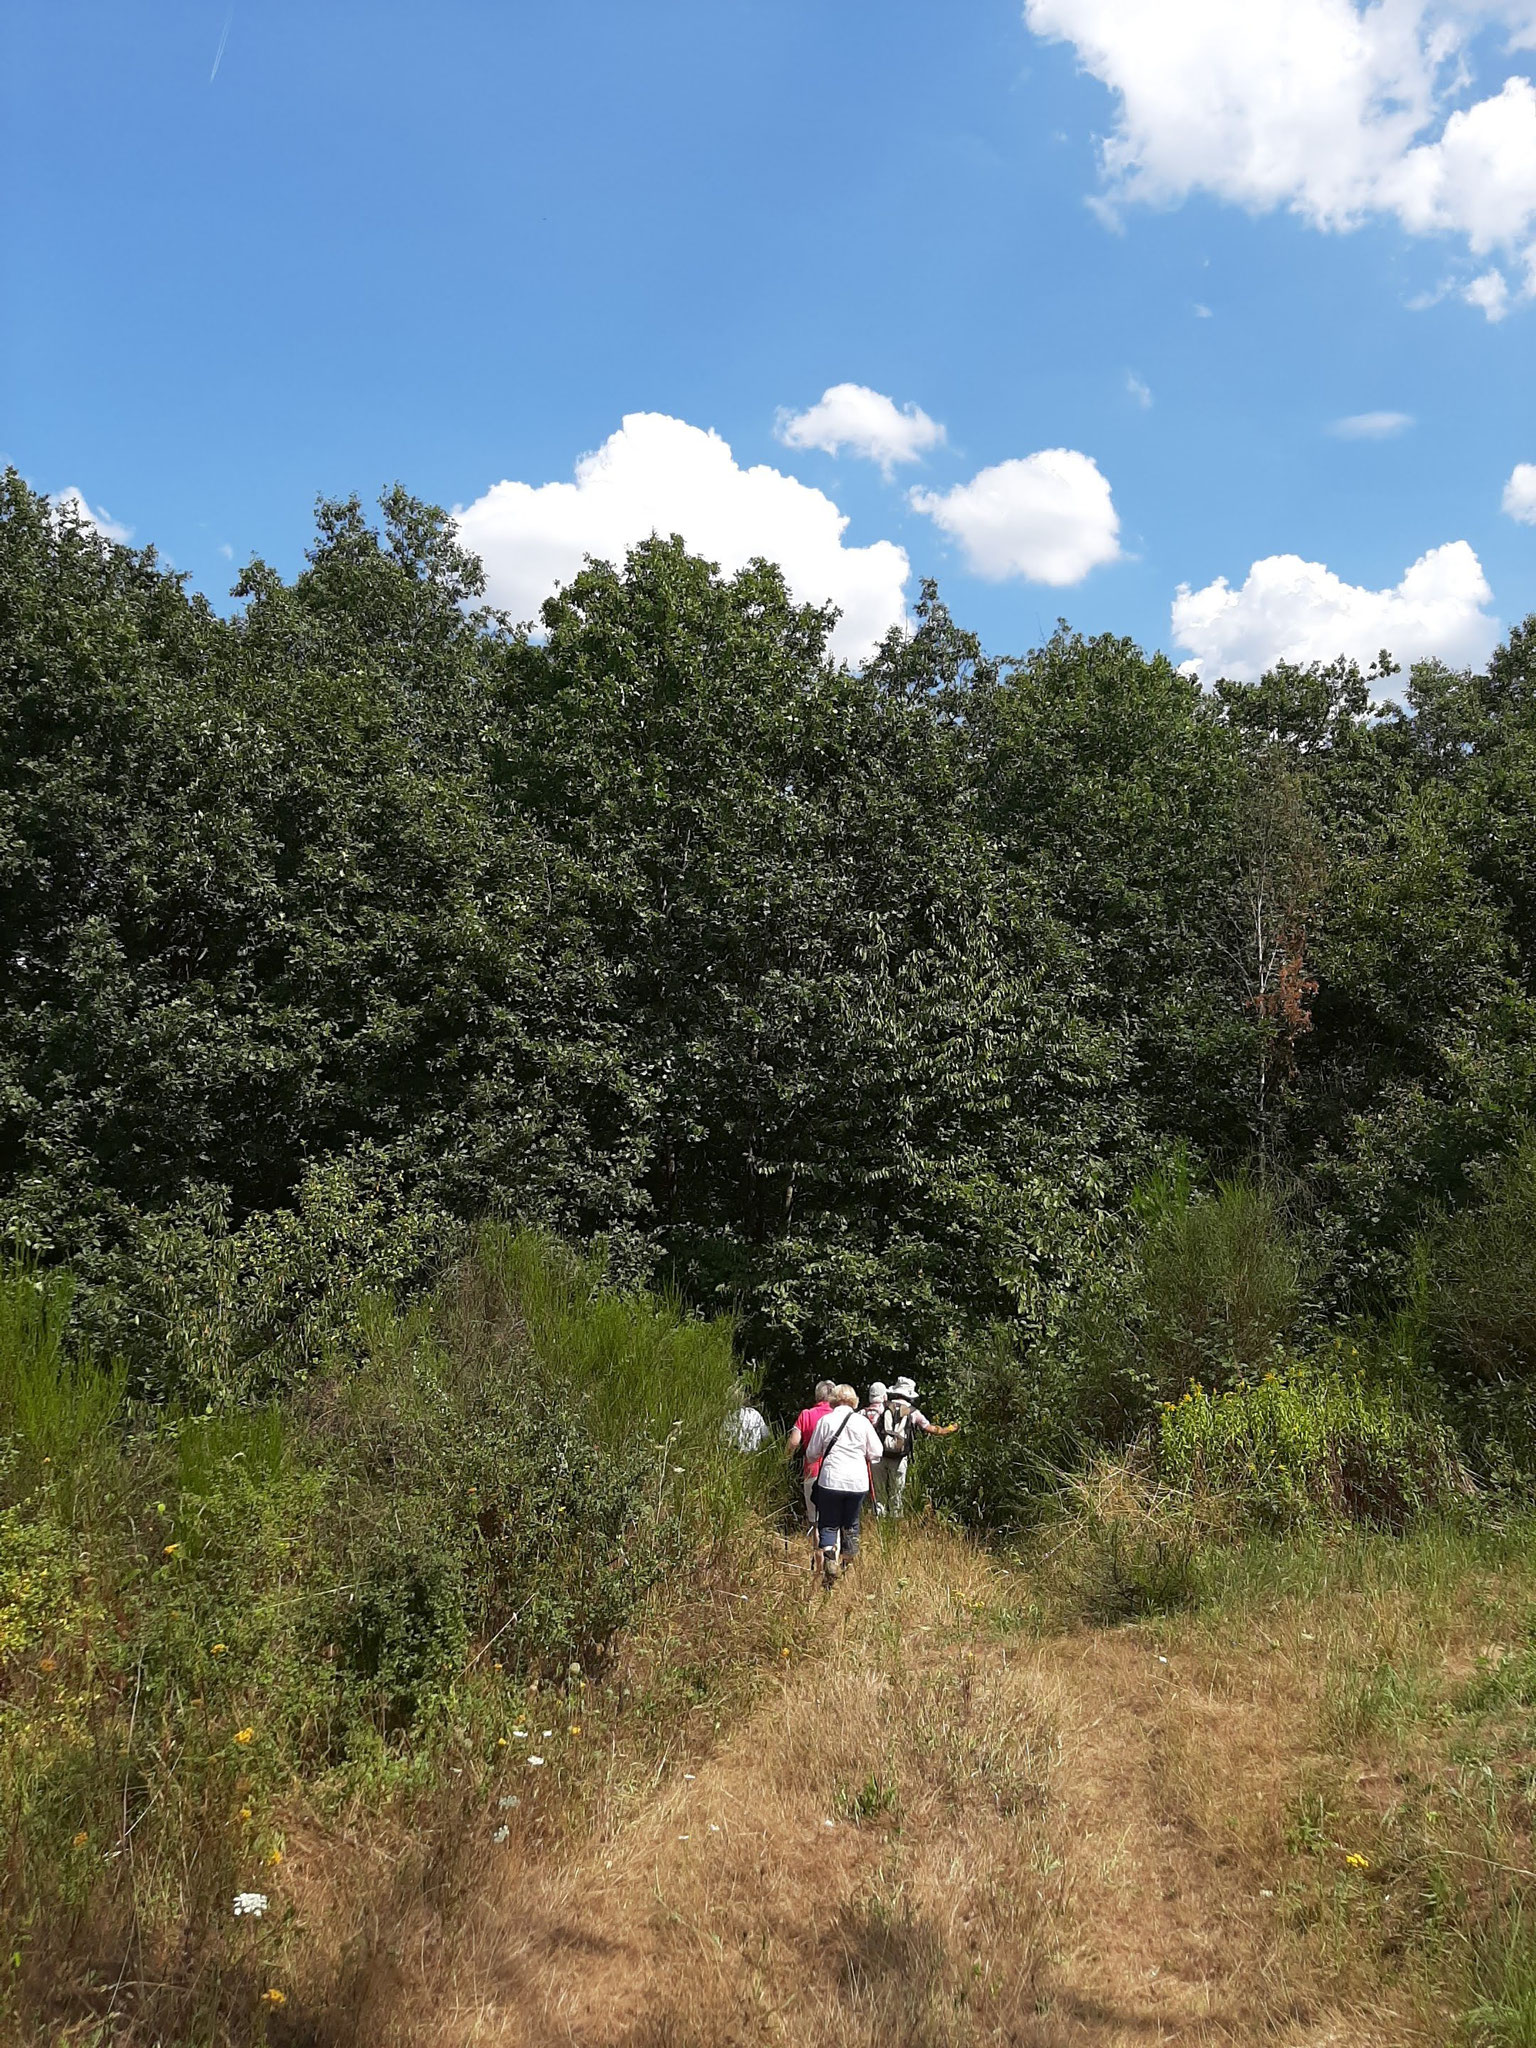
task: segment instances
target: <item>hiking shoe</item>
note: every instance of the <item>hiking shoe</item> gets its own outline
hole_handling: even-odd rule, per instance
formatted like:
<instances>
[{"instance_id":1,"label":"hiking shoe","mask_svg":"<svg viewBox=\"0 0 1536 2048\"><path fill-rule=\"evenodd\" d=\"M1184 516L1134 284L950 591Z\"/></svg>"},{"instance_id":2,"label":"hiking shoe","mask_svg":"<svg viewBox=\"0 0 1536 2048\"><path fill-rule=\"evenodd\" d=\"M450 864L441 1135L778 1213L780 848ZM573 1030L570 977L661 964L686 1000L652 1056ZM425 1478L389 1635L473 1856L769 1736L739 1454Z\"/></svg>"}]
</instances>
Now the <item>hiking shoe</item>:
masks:
<instances>
[{"instance_id":1,"label":"hiking shoe","mask_svg":"<svg viewBox=\"0 0 1536 2048\"><path fill-rule=\"evenodd\" d=\"M822 1574L824 1583L829 1586L835 1583L839 1575L839 1561L834 1553L823 1553Z\"/></svg>"}]
</instances>

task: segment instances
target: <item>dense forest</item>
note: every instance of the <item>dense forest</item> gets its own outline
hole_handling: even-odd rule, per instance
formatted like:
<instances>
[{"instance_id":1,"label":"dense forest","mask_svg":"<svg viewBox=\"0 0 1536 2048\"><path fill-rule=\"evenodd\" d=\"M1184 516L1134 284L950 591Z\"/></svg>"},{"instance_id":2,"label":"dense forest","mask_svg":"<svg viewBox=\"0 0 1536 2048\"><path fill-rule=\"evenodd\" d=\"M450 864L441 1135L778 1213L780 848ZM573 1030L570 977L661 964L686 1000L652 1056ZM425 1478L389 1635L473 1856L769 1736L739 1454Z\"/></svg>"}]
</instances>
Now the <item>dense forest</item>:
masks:
<instances>
[{"instance_id":1,"label":"dense forest","mask_svg":"<svg viewBox=\"0 0 1536 2048\"><path fill-rule=\"evenodd\" d=\"M740 1458L721 1430L746 1384L781 1421L815 1378L912 1375L957 1434L916 1461L912 1518L871 1543L874 1589L843 1609L885 1659L916 1597L932 1672L825 1795L851 1827L887 1820L899 1794L869 1764L967 1726L945 1659L1097 1625L1115 1671L1119 1625L1170 1614L1278 1650L1277 1585L1313 1602L1284 1669L1299 1699L1321 1629L1347 1686L1296 1756L1333 1744L1336 1806L1357 1800L1364 1743L1410 1710L1483 1745L1473 1791L1358 1819L1348 1857L1319 1792L1255 1834L1250 1871L1381 1965L1513 2010L1527 1988L1531 1656L1488 1666L1481 1644L1530 1640L1536 1309L1536 618L1512 632L1482 675L1340 663L1204 688L1126 640L1070 632L1019 658L989 657L926 588L913 621L858 672L828 655L831 614L794 604L767 562L730 578L663 538L577 576L530 629L492 614L447 516L395 490L376 528L356 502L322 504L307 567L291 582L254 560L225 618L154 557L110 541L9 474L0 489L0 1945L0 2022L25 2038L307 2043L439 2039L431 1971L416 2020L394 1998L399 1954L476 1954L463 1915L557 1862L582 1812L608 1827L838 1636L836 1616L807 1617L778 1454ZM1411 1628L1483 1688L1436 1695L1400 1661ZM814 1751L846 1715L804 1680ZM1375 1869L1406 1920L1356 1921Z\"/></svg>"},{"instance_id":2,"label":"dense forest","mask_svg":"<svg viewBox=\"0 0 1536 2048\"><path fill-rule=\"evenodd\" d=\"M477 605L482 576L442 513L393 490L375 528L357 502L322 503L307 566L291 583L255 559L224 618L146 551L112 544L8 475L0 499L0 1205L14 1246L77 1275L76 1320L152 1396L255 1396L304 1370L348 1286L419 1287L475 1220L501 1216L602 1247L616 1283L647 1278L736 1321L744 1359L780 1408L816 1374L918 1378L1010 1416L1042 1455L1133 1430L1190 1372L1411 1311L1427 1259L1460 1276L1418 1352L1458 1388L1517 1381L1536 1360L1529 1249L1536 1079L1536 619L1514 630L1481 674L1334 663L1206 689L1126 640L1068 630L1021 658L989 656L926 587L914 623L856 671L828 656L830 613L794 604L769 563L728 578L663 538L580 574L527 630ZM1150 1291L1144 1251L1160 1229L1185 1244L1257 1232L1263 1255L1193 1318Z\"/></svg>"}]
</instances>

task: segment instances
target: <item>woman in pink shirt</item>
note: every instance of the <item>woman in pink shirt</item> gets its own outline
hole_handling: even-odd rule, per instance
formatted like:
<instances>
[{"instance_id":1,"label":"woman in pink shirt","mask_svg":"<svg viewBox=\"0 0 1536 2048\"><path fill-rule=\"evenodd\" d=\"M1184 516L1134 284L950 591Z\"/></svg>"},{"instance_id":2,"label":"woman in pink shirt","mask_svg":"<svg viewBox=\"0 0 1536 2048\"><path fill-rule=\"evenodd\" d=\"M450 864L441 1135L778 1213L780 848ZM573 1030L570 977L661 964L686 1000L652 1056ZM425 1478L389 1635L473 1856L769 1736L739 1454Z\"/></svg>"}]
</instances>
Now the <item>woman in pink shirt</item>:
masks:
<instances>
[{"instance_id":1,"label":"woman in pink shirt","mask_svg":"<svg viewBox=\"0 0 1536 2048\"><path fill-rule=\"evenodd\" d=\"M797 1454L804 1456L817 1424L830 1409L835 1383L824 1379L816 1385L814 1403L799 1414L788 1436L786 1447L786 1458L792 1461ZM808 1531L814 1540L816 1526L813 1490L817 1468L806 1458L803 1471L803 1494Z\"/></svg>"}]
</instances>

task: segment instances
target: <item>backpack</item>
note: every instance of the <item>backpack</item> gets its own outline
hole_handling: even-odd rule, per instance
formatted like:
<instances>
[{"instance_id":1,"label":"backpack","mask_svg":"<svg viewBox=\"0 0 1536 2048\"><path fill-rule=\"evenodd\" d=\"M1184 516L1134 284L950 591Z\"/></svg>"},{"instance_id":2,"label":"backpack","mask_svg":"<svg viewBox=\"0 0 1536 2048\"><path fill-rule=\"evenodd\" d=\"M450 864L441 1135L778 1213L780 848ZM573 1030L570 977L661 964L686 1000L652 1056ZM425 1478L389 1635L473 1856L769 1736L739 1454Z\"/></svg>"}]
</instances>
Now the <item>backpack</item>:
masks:
<instances>
[{"instance_id":1,"label":"backpack","mask_svg":"<svg viewBox=\"0 0 1536 2048\"><path fill-rule=\"evenodd\" d=\"M904 1402L899 1407L888 1405L881 1416L880 1429L885 1454L888 1458L901 1459L908 1458L914 1448L917 1431L911 1419L912 1405Z\"/></svg>"}]
</instances>

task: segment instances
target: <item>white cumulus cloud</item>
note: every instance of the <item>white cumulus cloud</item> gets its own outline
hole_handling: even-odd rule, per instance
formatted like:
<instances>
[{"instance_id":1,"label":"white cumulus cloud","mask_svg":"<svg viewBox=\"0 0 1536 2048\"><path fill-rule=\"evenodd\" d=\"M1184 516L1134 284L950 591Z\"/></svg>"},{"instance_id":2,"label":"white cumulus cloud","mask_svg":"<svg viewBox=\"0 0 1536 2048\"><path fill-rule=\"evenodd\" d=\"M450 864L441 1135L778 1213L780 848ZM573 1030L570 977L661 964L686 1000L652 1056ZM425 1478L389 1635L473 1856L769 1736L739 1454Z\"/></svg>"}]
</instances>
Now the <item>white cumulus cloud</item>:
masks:
<instances>
[{"instance_id":1,"label":"white cumulus cloud","mask_svg":"<svg viewBox=\"0 0 1536 2048\"><path fill-rule=\"evenodd\" d=\"M1483 312L1489 321L1495 323L1502 320L1509 311L1510 293L1508 281L1503 272L1495 267L1479 275L1465 286L1461 293L1464 302Z\"/></svg>"},{"instance_id":2,"label":"white cumulus cloud","mask_svg":"<svg viewBox=\"0 0 1536 2048\"><path fill-rule=\"evenodd\" d=\"M1346 439L1380 439L1393 438L1414 425L1413 416L1402 412L1385 410L1368 412L1344 417L1334 421L1330 430L1336 437Z\"/></svg>"},{"instance_id":3,"label":"white cumulus cloud","mask_svg":"<svg viewBox=\"0 0 1536 2048\"><path fill-rule=\"evenodd\" d=\"M66 509L84 525L92 529L105 539L124 544L132 538L133 528L113 519L104 508L91 506L77 486L69 486L53 494L51 502L56 513Z\"/></svg>"},{"instance_id":4,"label":"white cumulus cloud","mask_svg":"<svg viewBox=\"0 0 1536 2048\"><path fill-rule=\"evenodd\" d=\"M1536 525L1536 463L1520 463L1515 465L1504 489L1501 503L1503 512L1511 518L1525 524Z\"/></svg>"},{"instance_id":5,"label":"white cumulus cloud","mask_svg":"<svg viewBox=\"0 0 1536 2048\"><path fill-rule=\"evenodd\" d=\"M1170 205L1200 190L1260 212L1284 206L1323 230L1344 231L1373 216L1394 216L1410 233L1458 235L1473 253L1536 261L1536 85L1520 72L1468 106L1451 104L1468 90L1471 45L1489 27L1505 29L1506 50L1533 46L1536 12L1521 0L1190 0L1025 0L1025 21L1038 36L1072 43L1083 66L1116 95L1118 118L1102 149L1106 209L1131 201ZM1481 281L1470 301L1495 318L1505 309L1491 285Z\"/></svg>"},{"instance_id":6,"label":"white cumulus cloud","mask_svg":"<svg viewBox=\"0 0 1536 2048\"><path fill-rule=\"evenodd\" d=\"M1346 583L1324 565L1287 554L1254 561L1243 584L1234 590L1223 577L1196 591L1181 585L1171 606L1174 642L1194 656L1188 667L1208 679L1220 676L1253 681L1280 660L1304 664L1348 655L1366 666L1384 647L1403 663L1434 656L1456 666L1481 664L1497 641L1498 621L1487 610L1492 595L1476 553L1464 540L1433 548L1412 565L1395 587L1378 591Z\"/></svg>"},{"instance_id":7,"label":"white cumulus cloud","mask_svg":"<svg viewBox=\"0 0 1536 2048\"><path fill-rule=\"evenodd\" d=\"M1119 523L1109 483L1090 456L1058 447L983 469L969 481L941 494L914 488L908 501L960 544L968 569L984 579L999 581L1015 577L1059 587L1078 583L1095 567L1119 558Z\"/></svg>"},{"instance_id":8,"label":"white cumulus cloud","mask_svg":"<svg viewBox=\"0 0 1536 2048\"><path fill-rule=\"evenodd\" d=\"M543 600L580 570L586 556L620 562L628 549L653 534L680 534L688 546L731 574L759 555L779 564L797 600L838 605L842 616L832 640L835 651L853 660L869 652L889 628L905 619L906 551L888 540L852 547L843 541L848 519L828 496L766 465L742 468L721 436L664 414L634 413L600 448L577 462L574 482L500 482L455 515L461 538L484 562L490 600L519 618L534 618Z\"/></svg>"},{"instance_id":9,"label":"white cumulus cloud","mask_svg":"<svg viewBox=\"0 0 1536 2048\"><path fill-rule=\"evenodd\" d=\"M781 411L776 428L778 438L788 446L837 454L845 449L854 455L878 463L888 478L895 464L911 462L944 441L946 430L912 402L900 409L891 398L862 385L848 382L829 387L815 405L800 413Z\"/></svg>"}]
</instances>

